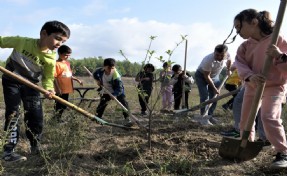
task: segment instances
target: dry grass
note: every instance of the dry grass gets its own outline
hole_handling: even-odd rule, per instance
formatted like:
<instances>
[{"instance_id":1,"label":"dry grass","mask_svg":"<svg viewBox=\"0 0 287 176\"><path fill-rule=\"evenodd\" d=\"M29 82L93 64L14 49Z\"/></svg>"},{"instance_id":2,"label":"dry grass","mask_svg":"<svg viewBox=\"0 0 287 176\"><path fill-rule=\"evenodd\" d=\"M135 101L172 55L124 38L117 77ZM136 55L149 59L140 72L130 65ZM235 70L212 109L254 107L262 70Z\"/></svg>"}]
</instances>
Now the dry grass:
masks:
<instances>
[{"instance_id":1,"label":"dry grass","mask_svg":"<svg viewBox=\"0 0 287 176\"><path fill-rule=\"evenodd\" d=\"M227 99L219 101L215 114L224 124L205 127L192 122L193 115L198 114L198 111L193 112L180 116L159 113L160 105L160 100L156 105L152 117L152 141L150 150L147 138L147 132L143 130L139 130L127 131L122 129L100 125L77 113L70 109L64 113L64 118L68 123L60 125L50 120L53 113L53 102L48 100L44 100L45 114L45 123L43 139L41 143L41 156L33 156L29 155L29 148L27 140L25 138L23 124L21 130L21 138L16 151L28 157L27 162L17 163L10 163L0 162L0 174L9 176L14 175L21 176L25 175L29 176L36 175L70 175L84 176L89 175L201 175L286 175L287 171L283 170L279 171L269 170L269 164L273 160L271 147L263 150L255 160L239 163L223 160L218 154L218 150L222 138L219 134L220 131L232 127L232 119L231 112L227 113L220 108L222 103L227 101ZM140 110L135 85L131 79L124 79L127 97L131 110L137 117L141 117L139 114ZM112 101L107 108L104 115L105 120L119 124L123 123L123 118L119 107ZM195 86L191 93L190 100L191 107L199 103L198 92ZM84 102L80 106L94 114L98 102L93 102L90 107L90 102ZM156 87L151 100L152 103L156 102L157 93L160 89ZM87 97L98 97L96 91L90 91ZM1 112L3 118L4 114L4 110L3 98L1 98ZM92 85L93 82L87 77L85 80L86 85ZM77 92L72 97L78 97ZM74 101L75 105L80 102ZM0 133L3 137L3 130ZM284 119L286 113L284 110Z\"/></svg>"}]
</instances>

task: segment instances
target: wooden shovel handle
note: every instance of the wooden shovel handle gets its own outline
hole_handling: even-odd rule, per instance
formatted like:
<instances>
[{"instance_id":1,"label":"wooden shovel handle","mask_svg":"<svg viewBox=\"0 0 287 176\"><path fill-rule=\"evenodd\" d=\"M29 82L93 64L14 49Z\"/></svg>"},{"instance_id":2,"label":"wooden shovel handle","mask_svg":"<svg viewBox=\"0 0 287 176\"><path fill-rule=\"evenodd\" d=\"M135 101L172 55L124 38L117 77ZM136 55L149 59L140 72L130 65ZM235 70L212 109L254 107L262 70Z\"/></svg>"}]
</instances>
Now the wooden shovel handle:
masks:
<instances>
[{"instance_id":1,"label":"wooden shovel handle","mask_svg":"<svg viewBox=\"0 0 287 176\"><path fill-rule=\"evenodd\" d=\"M91 119L91 120L95 120L104 125L105 125L122 128L127 129L134 129L132 128L121 125L116 124L107 122L98 117L75 105L55 95L52 95L52 99L65 105L72 109L73 109ZM38 91L43 94L46 94L50 92L41 87L16 74L8 70L1 66L0 67L0 71L7 75L8 76L29 87Z\"/></svg>"},{"instance_id":2,"label":"wooden shovel handle","mask_svg":"<svg viewBox=\"0 0 287 176\"><path fill-rule=\"evenodd\" d=\"M222 81L219 87L218 86L218 91L220 91L224 85L229 76L227 74ZM208 114L208 112L210 108L212 105L213 104L208 104L208 106L207 106L203 115L203 116L207 116ZM217 97L219 95L217 94L216 93L212 99Z\"/></svg>"}]
</instances>

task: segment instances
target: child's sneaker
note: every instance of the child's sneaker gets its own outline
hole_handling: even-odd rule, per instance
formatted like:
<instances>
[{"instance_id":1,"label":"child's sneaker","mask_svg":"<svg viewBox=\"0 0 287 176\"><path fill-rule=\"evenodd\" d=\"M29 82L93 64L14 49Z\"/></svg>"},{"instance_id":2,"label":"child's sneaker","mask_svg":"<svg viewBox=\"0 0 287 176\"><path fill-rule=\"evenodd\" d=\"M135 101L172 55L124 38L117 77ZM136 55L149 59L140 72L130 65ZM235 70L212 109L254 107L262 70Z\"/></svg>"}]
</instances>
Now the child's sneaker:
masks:
<instances>
[{"instance_id":1,"label":"child's sneaker","mask_svg":"<svg viewBox=\"0 0 287 176\"><path fill-rule=\"evenodd\" d=\"M272 169L276 169L287 168L287 156L286 154L278 153L277 152L275 160L272 162L271 167Z\"/></svg>"},{"instance_id":2,"label":"child's sneaker","mask_svg":"<svg viewBox=\"0 0 287 176\"><path fill-rule=\"evenodd\" d=\"M132 127L134 124L132 121L127 118L126 120L125 118L124 126L128 127Z\"/></svg>"},{"instance_id":3,"label":"child's sneaker","mask_svg":"<svg viewBox=\"0 0 287 176\"><path fill-rule=\"evenodd\" d=\"M14 162L21 161L25 161L28 159L24 156L22 156L13 152L11 153L5 153L4 151L4 157L3 155L2 159L8 162Z\"/></svg>"}]
</instances>

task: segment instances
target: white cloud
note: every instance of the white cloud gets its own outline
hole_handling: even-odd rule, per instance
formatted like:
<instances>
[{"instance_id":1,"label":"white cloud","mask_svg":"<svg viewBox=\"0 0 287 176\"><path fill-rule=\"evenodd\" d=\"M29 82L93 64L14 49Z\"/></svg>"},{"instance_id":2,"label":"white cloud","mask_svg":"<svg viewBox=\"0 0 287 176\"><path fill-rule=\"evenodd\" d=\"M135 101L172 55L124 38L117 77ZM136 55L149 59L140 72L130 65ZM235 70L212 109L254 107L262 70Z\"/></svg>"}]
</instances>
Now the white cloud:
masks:
<instances>
[{"instance_id":1,"label":"white cloud","mask_svg":"<svg viewBox=\"0 0 287 176\"><path fill-rule=\"evenodd\" d=\"M81 8L82 13L88 16L93 16L94 14L99 12L100 11L101 11L106 8L106 4L105 6L104 1L100 0L94 0L92 1L91 1Z\"/></svg>"},{"instance_id":2,"label":"white cloud","mask_svg":"<svg viewBox=\"0 0 287 176\"><path fill-rule=\"evenodd\" d=\"M130 61L141 63L145 58L147 50L151 41L149 36L157 36L152 42L150 50L154 50L156 52L152 57L150 62L154 64L157 68L161 68L162 64L155 58L161 56L168 60L168 56L165 52L168 50L173 50L181 40L181 35L188 35L187 69L192 71L195 70L205 56L213 52L215 45L222 43L228 34L221 32L225 30L216 27L209 23L196 23L186 26L174 23L164 23L152 20L148 21L141 21L136 18L123 18L121 19L111 19L100 25L72 24L68 24L71 30L71 37L66 44L72 47L73 51L72 58L81 59L85 57L96 57L100 56L107 57L113 57L118 60L124 60L124 57L119 54L119 51L122 50ZM185 42L176 48L171 58L172 61L182 65L184 64ZM238 44L233 44L229 46L231 54L234 58ZM8 57L8 52L0 49L0 58L3 59Z\"/></svg>"},{"instance_id":3,"label":"white cloud","mask_svg":"<svg viewBox=\"0 0 287 176\"><path fill-rule=\"evenodd\" d=\"M162 56L167 60L168 56L165 52L175 48L177 43L181 41L181 35L188 35L188 45L187 68L190 70L195 70L205 55L213 52L215 45L222 43L228 34L222 32L223 30L216 28L209 23L198 23L186 26L173 23L168 24L155 21L140 21L136 18L124 18L122 19L112 19L101 25L89 26L81 24L77 24L69 25L71 29L72 33L71 39L67 42L73 49L73 57L78 58L99 56L108 57L113 57L119 60L125 59L119 54L119 50L122 50L131 62L136 62L141 63L144 59L150 43L150 36L157 36L155 40L152 43L150 50L154 50L157 52L150 61L158 67L162 65L155 57ZM183 65L184 61L184 54L185 44L183 43L176 48L171 58L171 60L179 64ZM234 57L236 49L238 45L234 44L229 46L231 54Z\"/></svg>"}]
</instances>

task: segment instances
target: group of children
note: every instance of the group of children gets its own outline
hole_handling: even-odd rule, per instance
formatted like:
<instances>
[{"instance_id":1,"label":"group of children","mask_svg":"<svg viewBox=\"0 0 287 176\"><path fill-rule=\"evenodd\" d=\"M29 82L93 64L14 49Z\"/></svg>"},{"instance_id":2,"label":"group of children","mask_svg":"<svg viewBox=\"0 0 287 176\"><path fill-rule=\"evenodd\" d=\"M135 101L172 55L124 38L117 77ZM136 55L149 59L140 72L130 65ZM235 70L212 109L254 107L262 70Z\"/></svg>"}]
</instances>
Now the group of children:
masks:
<instances>
[{"instance_id":1,"label":"group of children","mask_svg":"<svg viewBox=\"0 0 287 176\"><path fill-rule=\"evenodd\" d=\"M277 152L276 157L271 166L274 168L287 168L287 146L285 133L281 118L281 103L284 97L284 86L287 82L287 41L279 35L278 44L270 46L271 38L274 27L270 14L266 11L259 12L253 9L246 9L234 17L234 26L238 34L245 40L239 47L235 59L235 65L238 71L240 78L245 82L244 86L245 90L243 99L239 129L242 135L252 107L252 103L255 93L254 89L262 83L266 83L261 103L261 119L266 136ZM22 37L0 37L0 48L14 48L7 61L6 68L12 72L19 75L36 84L42 81L42 86L48 91L44 97L51 99L53 94L55 94L53 82L55 75L56 79L55 85L59 85L62 82L66 82L66 76L78 81L81 85L81 81L73 77L68 63L63 63L72 51L67 47L63 48L63 53L60 47L70 36L70 30L66 25L58 21L50 21L44 24L40 32L40 39L34 39ZM17 154L13 151L19 139L19 130L18 123L20 106L22 100L24 109L24 119L27 126L26 135L30 142L31 153L38 153L39 149L38 144L41 138L43 127L43 114L41 101L39 92L19 82L4 74L2 78L3 89L5 104L5 125L4 129L7 135L4 147L3 159L6 161L13 161L26 160L26 157ZM186 99L184 107L188 107L188 94L192 80L185 74L180 65L175 64L171 69L170 63L163 63L163 70L160 74L162 101L162 113L170 110L173 102L172 93L174 100L174 109L178 109L180 105L180 99L184 91ZM116 97L128 110L128 104L125 99L124 88L120 76L115 67L115 60L111 58L105 59L103 68L97 69L92 76L98 81L99 86L103 86L114 95L113 97L103 94L99 105L97 109L97 116L101 117L109 100ZM138 87L139 91L139 99L142 110L142 114L146 114L147 104L152 91L152 83L154 79L152 75L154 68L151 64L147 64L142 72L138 74L136 79L139 83ZM261 74L264 64L264 60L266 53L273 63L270 67L269 73L266 77ZM211 82L210 71L202 70L200 68L198 74L201 74L208 79L213 88L215 94L219 93L217 87ZM66 67L62 73L54 74L56 65L56 53L54 50L59 48L59 58L57 66L58 71L62 66ZM57 94L66 99L71 90L71 85L65 90L57 90ZM251 131L250 140L254 142L254 126ZM128 113L124 112L124 117L128 119ZM182 88L187 84L188 85L186 89ZM222 47L220 50L225 51ZM220 56L221 60L224 55ZM202 68L207 68L206 65ZM221 54L221 52L215 54Z\"/></svg>"},{"instance_id":2,"label":"group of children","mask_svg":"<svg viewBox=\"0 0 287 176\"><path fill-rule=\"evenodd\" d=\"M183 91L185 95L185 104L181 105L188 109L188 96L191 89L191 85L195 82L190 74L183 71L181 66L177 64L173 65L172 70L170 62L164 62L163 69L160 73L159 79L155 80L152 72L154 71L154 66L149 63L144 66L142 71L138 73L135 80L138 82L138 86L139 100L141 108L141 114L146 116L147 105L149 101L153 87L153 82L157 81L161 82L160 91L161 96L162 94L162 108L160 111L163 113L168 113L173 112L172 105L174 101L174 110L178 110L180 107Z\"/></svg>"}]
</instances>

